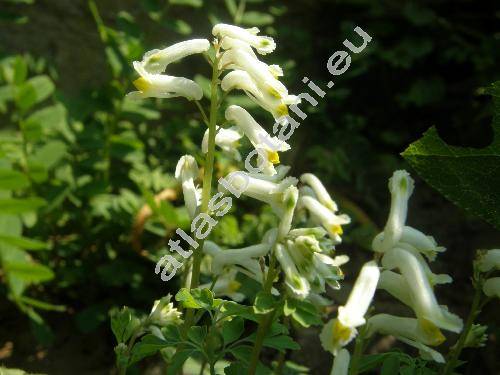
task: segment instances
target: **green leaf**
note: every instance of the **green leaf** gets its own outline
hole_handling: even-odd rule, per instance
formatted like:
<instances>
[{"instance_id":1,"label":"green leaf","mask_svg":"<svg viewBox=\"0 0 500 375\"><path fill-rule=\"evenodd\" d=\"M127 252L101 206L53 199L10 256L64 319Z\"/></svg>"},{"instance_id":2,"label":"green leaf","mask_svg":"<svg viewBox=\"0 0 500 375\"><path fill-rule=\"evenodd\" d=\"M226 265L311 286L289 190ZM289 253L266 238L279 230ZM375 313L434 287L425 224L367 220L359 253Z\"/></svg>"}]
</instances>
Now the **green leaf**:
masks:
<instances>
[{"instance_id":1,"label":"green leaf","mask_svg":"<svg viewBox=\"0 0 500 375\"><path fill-rule=\"evenodd\" d=\"M7 272L20 279L27 282L37 283L50 280L54 278L54 274L51 269L43 265L37 263L27 262L15 261L13 262L8 262L4 264L4 267Z\"/></svg>"},{"instance_id":2,"label":"green leaf","mask_svg":"<svg viewBox=\"0 0 500 375\"><path fill-rule=\"evenodd\" d=\"M140 324L140 322L137 318L133 316L129 308L124 307L119 311L113 311L111 318L111 328L113 332L118 343L125 342L129 339Z\"/></svg>"},{"instance_id":3,"label":"green leaf","mask_svg":"<svg viewBox=\"0 0 500 375\"><path fill-rule=\"evenodd\" d=\"M189 339L190 340L194 343L200 346L202 346L206 336L207 336L207 328L204 326L193 326L189 328L187 335Z\"/></svg>"},{"instance_id":4,"label":"green leaf","mask_svg":"<svg viewBox=\"0 0 500 375\"><path fill-rule=\"evenodd\" d=\"M141 340L141 341L135 344L132 349L129 364L130 365L139 361L146 357L151 356L155 354L160 350L170 345L169 343L152 334L146 334Z\"/></svg>"},{"instance_id":5,"label":"green leaf","mask_svg":"<svg viewBox=\"0 0 500 375\"><path fill-rule=\"evenodd\" d=\"M16 236L6 235L0 234L0 243L2 243L17 247L26 250L48 250L49 246L47 243L40 241L28 238L21 236Z\"/></svg>"},{"instance_id":6,"label":"green leaf","mask_svg":"<svg viewBox=\"0 0 500 375\"><path fill-rule=\"evenodd\" d=\"M13 190L22 189L28 187L30 184L29 180L23 173L16 171L8 169L0 169L0 190Z\"/></svg>"},{"instance_id":7,"label":"green leaf","mask_svg":"<svg viewBox=\"0 0 500 375\"><path fill-rule=\"evenodd\" d=\"M177 301L182 303L183 307L188 308L201 309L199 308L207 309L212 309L214 302L213 294L208 288L200 289L193 289L190 291L186 288L181 288L175 297Z\"/></svg>"},{"instance_id":8,"label":"green leaf","mask_svg":"<svg viewBox=\"0 0 500 375\"><path fill-rule=\"evenodd\" d=\"M384 361L382 365L381 371L380 375L389 375L398 374L399 372L400 364L399 355L392 355L387 357Z\"/></svg>"},{"instance_id":9,"label":"green leaf","mask_svg":"<svg viewBox=\"0 0 500 375\"><path fill-rule=\"evenodd\" d=\"M196 350L190 349L186 349L176 352L175 354L172 358L167 368L167 375L176 375L182 367L185 361L190 357L196 352Z\"/></svg>"},{"instance_id":10,"label":"green leaf","mask_svg":"<svg viewBox=\"0 0 500 375\"><path fill-rule=\"evenodd\" d=\"M33 197L33 198L18 199L16 198L8 198L0 199L0 214L13 214L11 215L26 213L30 212L35 211L46 204L44 200L40 198Z\"/></svg>"},{"instance_id":11,"label":"green leaf","mask_svg":"<svg viewBox=\"0 0 500 375\"><path fill-rule=\"evenodd\" d=\"M271 24L274 22L274 18L272 15L265 13L254 11L247 11L249 12L245 12L242 18L242 23L253 27L254 26L263 26Z\"/></svg>"},{"instance_id":12,"label":"green leaf","mask_svg":"<svg viewBox=\"0 0 500 375\"><path fill-rule=\"evenodd\" d=\"M236 317L231 320L225 322L222 328L222 335L224 342L226 345L238 339L242 334L244 330L244 322L242 318Z\"/></svg>"},{"instance_id":13,"label":"green leaf","mask_svg":"<svg viewBox=\"0 0 500 375\"><path fill-rule=\"evenodd\" d=\"M494 138L490 145L481 149L466 147L457 147L446 144L439 136L436 129L432 127L424 134L422 138L409 146L402 155L425 181L454 203L469 212L482 218L500 230L500 92L500 81L493 83L487 91L493 96L494 108L493 124Z\"/></svg>"},{"instance_id":14,"label":"green leaf","mask_svg":"<svg viewBox=\"0 0 500 375\"><path fill-rule=\"evenodd\" d=\"M190 7L198 8L202 6L203 4L203 0L169 0L169 3L172 5L191 6Z\"/></svg>"},{"instance_id":15,"label":"green leaf","mask_svg":"<svg viewBox=\"0 0 500 375\"><path fill-rule=\"evenodd\" d=\"M45 144L34 152L32 156L30 156L30 160L42 164L46 169L50 169L54 166L65 156L67 148L66 144L60 141L51 141Z\"/></svg>"},{"instance_id":16,"label":"green leaf","mask_svg":"<svg viewBox=\"0 0 500 375\"><path fill-rule=\"evenodd\" d=\"M30 79L21 85L17 93L16 98L16 102L18 107L22 110L26 110L30 108L34 105L46 99L53 93L54 89L54 84L48 76L43 75L41 76L37 76Z\"/></svg>"},{"instance_id":17,"label":"green leaf","mask_svg":"<svg viewBox=\"0 0 500 375\"><path fill-rule=\"evenodd\" d=\"M291 315L294 320L304 327L308 327L312 325L321 325L322 321L319 313L315 306L311 303L307 301L303 301L290 298L287 298L285 302L284 309L284 313L287 317Z\"/></svg>"},{"instance_id":18,"label":"green leaf","mask_svg":"<svg viewBox=\"0 0 500 375\"><path fill-rule=\"evenodd\" d=\"M28 304L36 308L49 311L57 311L61 312L66 311L66 306L60 305L55 305L53 304L28 297L24 296L21 296L20 299L23 303Z\"/></svg>"},{"instance_id":19,"label":"green leaf","mask_svg":"<svg viewBox=\"0 0 500 375\"><path fill-rule=\"evenodd\" d=\"M385 359L391 355L391 353L383 353L381 354L365 355L361 357L358 368L360 373L368 371L379 367L381 363L383 363Z\"/></svg>"},{"instance_id":20,"label":"green leaf","mask_svg":"<svg viewBox=\"0 0 500 375\"><path fill-rule=\"evenodd\" d=\"M44 134L48 134L56 132L64 136L69 141L73 141L75 137L68 125L66 118L66 110L64 106L60 104L56 104L36 111L29 116L23 124L23 130L26 138L30 141L35 141L41 138Z\"/></svg>"},{"instance_id":21,"label":"green leaf","mask_svg":"<svg viewBox=\"0 0 500 375\"><path fill-rule=\"evenodd\" d=\"M254 304L254 312L257 314L265 314L271 312L276 304L276 302L274 298L271 294L272 293L266 293L262 291L256 295L256 296Z\"/></svg>"},{"instance_id":22,"label":"green leaf","mask_svg":"<svg viewBox=\"0 0 500 375\"><path fill-rule=\"evenodd\" d=\"M277 335L279 336L267 337L263 340L263 345L269 347L276 349L280 351L291 350L299 350L300 346L289 336L285 335Z\"/></svg>"},{"instance_id":23,"label":"green leaf","mask_svg":"<svg viewBox=\"0 0 500 375\"><path fill-rule=\"evenodd\" d=\"M259 316L254 313L253 306L249 306L241 305L233 301L229 301L224 303L223 307L221 309L220 319L231 316L237 316L249 320L257 322L259 320Z\"/></svg>"}]
</instances>

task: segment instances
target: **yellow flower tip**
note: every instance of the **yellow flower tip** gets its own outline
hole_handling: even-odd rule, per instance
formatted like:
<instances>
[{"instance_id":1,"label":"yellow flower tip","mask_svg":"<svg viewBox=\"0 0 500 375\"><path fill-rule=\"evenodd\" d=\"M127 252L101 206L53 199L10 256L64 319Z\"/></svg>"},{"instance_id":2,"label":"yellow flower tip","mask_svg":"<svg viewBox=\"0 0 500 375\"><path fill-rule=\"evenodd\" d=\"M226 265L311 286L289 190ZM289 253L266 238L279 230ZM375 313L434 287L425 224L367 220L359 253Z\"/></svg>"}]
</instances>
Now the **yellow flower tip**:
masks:
<instances>
[{"instance_id":1,"label":"yellow flower tip","mask_svg":"<svg viewBox=\"0 0 500 375\"><path fill-rule=\"evenodd\" d=\"M280 160L279 155L277 151L267 151L268 160L273 164L279 164L280 162Z\"/></svg>"},{"instance_id":2,"label":"yellow flower tip","mask_svg":"<svg viewBox=\"0 0 500 375\"><path fill-rule=\"evenodd\" d=\"M341 235L343 234L343 230L341 225L336 224L332 224L330 228L331 233L332 233L336 234Z\"/></svg>"},{"instance_id":3,"label":"yellow flower tip","mask_svg":"<svg viewBox=\"0 0 500 375\"><path fill-rule=\"evenodd\" d=\"M235 280L233 280L229 282L229 286L228 287L230 292L235 292L239 290L242 284Z\"/></svg>"},{"instance_id":4,"label":"yellow flower tip","mask_svg":"<svg viewBox=\"0 0 500 375\"><path fill-rule=\"evenodd\" d=\"M262 47L266 47L270 45L270 41L266 39L262 39L260 42L260 46Z\"/></svg>"},{"instance_id":5,"label":"yellow flower tip","mask_svg":"<svg viewBox=\"0 0 500 375\"><path fill-rule=\"evenodd\" d=\"M442 344L446 339L445 337L437 326L433 323L425 319L422 319L420 323L421 327L425 334L431 338L432 340L432 344L430 345L436 346Z\"/></svg>"},{"instance_id":6,"label":"yellow flower tip","mask_svg":"<svg viewBox=\"0 0 500 375\"><path fill-rule=\"evenodd\" d=\"M288 107L284 104L279 104L276 110L278 117L287 116L289 114L288 109Z\"/></svg>"},{"instance_id":7,"label":"yellow flower tip","mask_svg":"<svg viewBox=\"0 0 500 375\"><path fill-rule=\"evenodd\" d=\"M139 91L144 92L150 87L150 83L143 77L139 77L139 78L133 81L133 84Z\"/></svg>"},{"instance_id":8,"label":"yellow flower tip","mask_svg":"<svg viewBox=\"0 0 500 375\"><path fill-rule=\"evenodd\" d=\"M280 99L281 99L281 95L276 89L272 87L268 87L268 93L275 98Z\"/></svg>"},{"instance_id":9,"label":"yellow flower tip","mask_svg":"<svg viewBox=\"0 0 500 375\"><path fill-rule=\"evenodd\" d=\"M159 55L155 54L157 55L154 55L150 56L147 62L150 63L157 63L161 59Z\"/></svg>"},{"instance_id":10,"label":"yellow flower tip","mask_svg":"<svg viewBox=\"0 0 500 375\"><path fill-rule=\"evenodd\" d=\"M342 343L340 344L347 342L351 337L352 333L350 328L345 326L338 320L336 320L332 327L332 337L334 344L334 346L337 346L337 343Z\"/></svg>"}]
</instances>

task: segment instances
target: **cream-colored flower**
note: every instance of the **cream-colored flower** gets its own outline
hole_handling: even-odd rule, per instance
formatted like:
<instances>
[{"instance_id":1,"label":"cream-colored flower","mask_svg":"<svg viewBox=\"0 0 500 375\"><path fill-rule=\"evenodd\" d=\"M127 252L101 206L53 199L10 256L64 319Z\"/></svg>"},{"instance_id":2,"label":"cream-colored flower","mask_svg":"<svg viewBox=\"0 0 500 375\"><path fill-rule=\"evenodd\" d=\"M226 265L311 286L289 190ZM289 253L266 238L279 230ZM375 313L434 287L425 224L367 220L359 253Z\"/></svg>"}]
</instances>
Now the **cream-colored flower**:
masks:
<instances>
[{"instance_id":1,"label":"cream-colored flower","mask_svg":"<svg viewBox=\"0 0 500 375\"><path fill-rule=\"evenodd\" d=\"M257 164L262 164L261 168L263 169L264 174L272 175L276 174L276 170L274 168L274 164L278 164L280 161L278 152L288 151L291 147L285 142L276 137L271 137L253 118L246 110L239 106L231 105L226 109L225 116L226 120L234 122L239 130L241 130L250 141L257 151L260 156L258 159Z\"/></svg>"},{"instance_id":2,"label":"cream-colored flower","mask_svg":"<svg viewBox=\"0 0 500 375\"><path fill-rule=\"evenodd\" d=\"M492 249L485 252L480 253L479 258L477 262L478 269L482 272L488 272L492 270L500 270L500 249Z\"/></svg>"},{"instance_id":3,"label":"cream-colored flower","mask_svg":"<svg viewBox=\"0 0 500 375\"><path fill-rule=\"evenodd\" d=\"M407 284L408 288L409 297L412 302L412 307L421 322L430 322L443 329L455 332L460 332L463 324L461 319L457 316L451 313L444 307L439 305L423 266L414 254L406 250L398 248L394 248L386 252L382 259L382 265L387 269L399 269Z\"/></svg>"},{"instance_id":4,"label":"cream-colored flower","mask_svg":"<svg viewBox=\"0 0 500 375\"><path fill-rule=\"evenodd\" d=\"M289 232L291 228L293 218L298 199L298 189L292 185L285 190L283 194L283 204L284 208L283 210L283 214L280 219L280 222L278 230L278 238L283 239Z\"/></svg>"},{"instance_id":5,"label":"cream-colored flower","mask_svg":"<svg viewBox=\"0 0 500 375\"><path fill-rule=\"evenodd\" d=\"M241 283L236 280L236 276L238 271L237 269L228 269L221 273L217 279L213 287L212 291L215 296L225 296L230 298L234 301L239 302L243 301L245 299L245 295L239 291L241 287ZM213 283L207 283L199 286L201 288L210 288Z\"/></svg>"},{"instance_id":6,"label":"cream-colored flower","mask_svg":"<svg viewBox=\"0 0 500 375\"><path fill-rule=\"evenodd\" d=\"M183 77L177 77L161 74L152 74L147 72L141 63L134 61L133 65L138 74L141 76L132 83L139 90L131 92L126 96L132 99L140 99L152 97L157 98L163 98L184 97L190 100L199 100L204 96L201 88L198 84L191 80Z\"/></svg>"},{"instance_id":7,"label":"cream-colored flower","mask_svg":"<svg viewBox=\"0 0 500 375\"><path fill-rule=\"evenodd\" d=\"M405 337L405 338L420 342L426 345L435 346L439 345L445 341L445 338L439 329L433 325L422 325L418 319L412 318L402 317L386 314L378 314L369 318L367 322L367 338L376 333L377 333L399 337Z\"/></svg>"},{"instance_id":8,"label":"cream-colored flower","mask_svg":"<svg viewBox=\"0 0 500 375\"><path fill-rule=\"evenodd\" d=\"M169 64L177 61L187 56L208 51L210 44L207 39L193 39L177 43L164 49L156 49L146 52L142 59L141 63L146 71L153 74L159 74L164 72Z\"/></svg>"},{"instance_id":9,"label":"cream-colored flower","mask_svg":"<svg viewBox=\"0 0 500 375\"><path fill-rule=\"evenodd\" d=\"M320 338L324 349L329 351L336 355L339 350L350 342L357 334L357 327L365 324L365 315L372 301L376 289L380 274L379 268L374 261L369 261L363 266L345 305L338 308L338 317L325 325L320 335Z\"/></svg>"},{"instance_id":10,"label":"cream-colored flower","mask_svg":"<svg viewBox=\"0 0 500 375\"><path fill-rule=\"evenodd\" d=\"M341 242L341 236L343 233L342 225L348 224L351 221L349 216L345 214L337 215L313 197L307 196L302 196L299 200L301 206L305 207L317 223L322 225L327 231L336 244Z\"/></svg>"},{"instance_id":11,"label":"cream-colored flower","mask_svg":"<svg viewBox=\"0 0 500 375\"><path fill-rule=\"evenodd\" d=\"M486 280L483 285L483 291L486 296L500 298L500 277L494 277Z\"/></svg>"},{"instance_id":12,"label":"cream-colored flower","mask_svg":"<svg viewBox=\"0 0 500 375\"><path fill-rule=\"evenodd\" d=\"M260 30L255 27L249 29L245 29L237 26L226 24L218 24L213 27L212 32L213 35L219 37L223 40L226 37L237 39L250 45L257 50L258 53L264 55L273 52L276 46L273 38L266 36L257 36Z\"/></svg>"},{"instance_id":13,"label":"cream-colored flower","mask_svg":"<svg viewBox=\"0 0 500 375\"><path fill-rule=\"evenodd\" d=\"M191 219L195 217L198 206L199 207L201 200L201 195L200 191L196 186L194 181L197 177L199 173L198 166L193 156L189 155L184 155L178 161L175 172L175 178L181 183L185 204Z\"/></svg>"},{"instance_id":14,"label":"cream-colored flower","mask_svg":"<svg viewBox=\"0 0 500 375\"><path fill-rule=\"evenodd\" d=\"M235 157L238 161L241 160L241 156L238 150L239 145L240 147L239 141L243 136L240 131L236 127L232 127L227 129L221 128L217 125L216 129L215 144L221 148L225 152ZM207 129L204 134L202 141L202 151L205 155L208 151L208 142L209 130Z\"/></svg>"},{"instance_id":15,"label":"cream-colored flower","mask_svg":"<svg viewBox=\"0 0 500 375\"><path fill-rule=\"evenodd\" d=\"M171 324L175 324L177 325L182 323L181 314L173 305L171 301L171 294L167 295L167 296L155 301L152 309L148 319L153 324L161 326L166 326Z\"/></svg>"},{"instance_id":16,"label":"cream-colored flower","mask_svg":"<svg viewBox=\"0 0 500 375\"><path fill-rule=\"evenodd\" d=\"M307 185L311 188L314 193L314 195L319 202L332 211L335 212L339 209L336 203L332 198L318 177L311 173L306 173L301 175L300 180L302 183Z\"/></svg>"},{"instance_id":17,"label":"cream-colored flower","mask_svg":"<svg viewBox=\"0 0 500 375\"><path fill-rule=\"evenodd\" d=\"M277 260L278 260L285 275L285 283L287 287L292 293L296 297L300 299L304 299L309 295L310 289L310 285L306 277L302 276L297 269L293 260L288 253L286 248L281 244L278 243L275 248L274 252Z\"/></svg>"},{"instance_id":18,"label":"cream-colored flower","mask_svg":"<svg viewBox=\"0 0 500 375\"><path fill-rule=\"evenodd\" d=\"M374 240L373 247L375 251L383 252L387 251L393 247L400 241L407 217L408 201L414 189L414 181L407 172L403 170L400 170L395 172L389 180L389 188L391 195L391 206L388 220L383 232L384 233L382 242L380 243Z\"/></svg>"}]
</instances>

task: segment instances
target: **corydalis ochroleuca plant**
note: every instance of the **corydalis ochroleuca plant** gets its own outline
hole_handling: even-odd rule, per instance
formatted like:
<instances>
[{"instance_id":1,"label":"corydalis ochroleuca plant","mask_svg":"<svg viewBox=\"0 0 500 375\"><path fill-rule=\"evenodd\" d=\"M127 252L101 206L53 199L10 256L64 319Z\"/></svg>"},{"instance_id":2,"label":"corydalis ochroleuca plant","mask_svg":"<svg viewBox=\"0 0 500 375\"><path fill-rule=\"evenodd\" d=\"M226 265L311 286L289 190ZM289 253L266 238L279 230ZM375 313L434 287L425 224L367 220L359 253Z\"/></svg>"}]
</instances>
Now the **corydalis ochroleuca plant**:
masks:
<instances>
[{"instance_id":1,"label":"corydalis ochroleuca plant","mask_svg":"<svg viewBox=\"0 0 500 375\"><path fill-rule=\"evenodd\" d=\"M241 301L246 297L240 290L239 275L244 275L262 285L263 292L272 298L289 299L321 307L331 303L324 295L328 286L336 290L343 275L339 267L349 260L346 256L334 256L335 246L342 242L343 225L350 223L349 215L339 213L339 208L319 178L310 173L303 174L299 179L286 175L291 167L280 165L280 154L292 148L287 142L299 124L289 116L289 108L304 120L305 114L297 106L303 98L315 106L318 102L309 94L292 95L280 80L284 73L280 66L262 61L259 55L268 55L274 51L276 44L272 38L260 35L257 28L245 29L232 25L218 24L211 30L215 38L212 43L205 39L196 39L178 43L165 49L147 52L141 61L134 62L134 67L140 77L133 82L138 90L128 94L133 99L183 97L195 102L207 127L201 142L201 155L205 155L202 184L196 159L199 155L185 155L180 158L174 175L182 188L185 204L191 220L191 236L179 229L175 231L189 247L182 246L180 240L169 239L170 254L165 255L157 264L155 272L160 273L161 266L165 265L161 274L162 280L170 280L184 264L184 260L194 254L192 262L186 269L185 283L189 290L199 286L203 259L211 266L203 269L209 278L204 286L211 286L213 294ZM233 196L256 200L270 207L278 219L278 224L254 243L239 249L225 249L209 240L209 235L222 216L229 212L233 203ZM171 63L195 54L204 54L212 69L210 92L210 111L205 111L202 103L203 89L190 78L170 76L166 74ZM225 177L219 179L218 192L212 195L212 178L214 173L215 151L217 146L237 164L241 159L238 148L243 137L253 146L242 166ZM272 126L267 130L244 107L225 104L224 100L234 90L241 90L267 114ZM258 330L248 372L254 374L258 356L271 321L263 319ZM335 76L344 73L350 64L348 52L333 54L326 65ZM363 283L353 301L345 306L346 316L355 311L354 304L361 301L368 306L371 297L365 295ZM343 43L354 53L361 52L371 38L358 27L354 30L364 39L360 48L347 41ZM193 310L188 309L184 317L185 333L194 324ZM321 98L326 94L307 78L308 86ZM371 265L367 272L371 274L379 269ZM360 325L361 314L352 326ZM224 119L219 119L219 113L224 113ZM274 285L279 280L282 286Z\"/></svg>"}]
</instances>

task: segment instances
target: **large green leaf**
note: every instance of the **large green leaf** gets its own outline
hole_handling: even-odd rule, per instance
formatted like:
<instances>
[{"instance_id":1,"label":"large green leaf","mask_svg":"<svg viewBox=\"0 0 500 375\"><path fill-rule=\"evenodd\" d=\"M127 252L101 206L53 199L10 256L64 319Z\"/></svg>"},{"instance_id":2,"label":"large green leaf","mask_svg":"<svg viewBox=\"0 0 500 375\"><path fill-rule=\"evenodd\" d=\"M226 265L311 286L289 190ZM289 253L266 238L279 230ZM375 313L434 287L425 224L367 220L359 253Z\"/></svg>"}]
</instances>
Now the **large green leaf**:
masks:
<instances>
[{"instance_id":1,"label":"large green leaf","mask_svg":"<svg viewBox=\"0 0 500 375\"><path fill-rule=\"evenodd\" d=\"M493 96L494 110L493 123L494 139L490 145L482 149L450 146L440 138L436 130L433 126L424 134L422 138L412 144L404 151L402 155L425 181L454 203L473 214L479 216L500 230L500 80L488 87L487 92Z\"/></svg>"},{"instance_id":2,"label":"large green leaf","mask_svg":"<svg viewBox=\"0 0 500 375\"><path fill-rule=\"evenodd\" d=\"M18 214L30 212L34 211L46 203L43 199L35 197L30 198L21 199L13 198L6 198L0 199L0 214Z\"/></svg>"},{"instance_id":3,"label":"large green leaf","mask_svg":"<svg viewBox=\"0 0 500 375\"><path fill-rule=\"evenodd\" d=\"M0 169L0 190L11 190L22 189L26 187L30 184L29 180L23 173L9 169Z\"/></svg>"},{"instance_id":4,"label":"large green leaf","mask_svg":"<svg viewBox=\"0 0 500 375\"><path fill-rule=\"evenodd\" d=\"M31 282L36 283L46 281L53 279L54 275L53 271L49 268L43 265L37 263L27 262L9 262L4 265L7 272L12 274L14 276L23 280L27 282Z\"/></svg>"}]
</instances>

